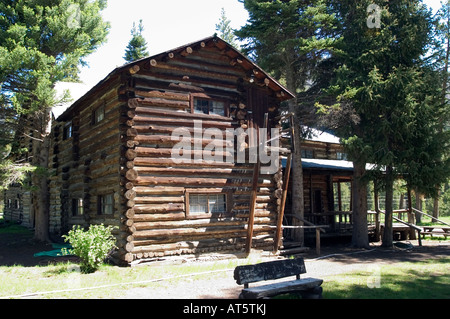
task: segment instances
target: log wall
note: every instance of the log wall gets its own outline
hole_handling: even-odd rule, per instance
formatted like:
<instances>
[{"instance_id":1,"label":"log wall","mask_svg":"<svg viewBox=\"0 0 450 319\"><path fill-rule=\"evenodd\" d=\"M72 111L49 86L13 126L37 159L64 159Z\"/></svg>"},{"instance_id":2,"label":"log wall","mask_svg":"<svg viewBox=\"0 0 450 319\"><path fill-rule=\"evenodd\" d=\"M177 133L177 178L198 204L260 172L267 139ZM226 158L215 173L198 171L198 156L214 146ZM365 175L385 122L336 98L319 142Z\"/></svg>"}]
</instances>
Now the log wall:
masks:
<instances>
[{"instance_id":1,"label":"log wall","mask_svg":"<svg viewBox=\"0 0 450 319\"><path fill-rule=\"evenodd\" d=\"M3 197L4 202L3 207L3 218L8 221L16 222L25 227L31 228L34 227L34 220L32 212L31 201L31 195L30 191L25 191L21 185L10 185L8 189L4 190Z\"/></svg>"},{"instance_id":2,"label":"log wall","mask_svg":"<svg viewBox=\"0 0 450 319\"><path fill-rule=\"evenodd\" d=\"M120 104L117 92L118 82L113 86L97 93L94 98L88 99L81 108L77 109L64 120L55 121L52 132L52 141L49 164L52 171L49 183L50 203L50 233L56 237L68 231L75 225L86 227L91 223L102 223L106 225L118 226L121 214L119 177L120 137L118 129ZM99 196L110 194L114 197L114 209L112 214L100 214L98 204ZM96 110L104 108L104 118L97 123L94 119ZM78 200L82 201L82 211L75 212L74 206ZM65 132L70 125L72 131L71 136L67 137Z\"/></svg>"},{"instance_id":3,"label":"log wall","mask_svg":"<svg viewBox=\"0 0 450 319\"><path fill-rule=\"evenodd\" d=\"M239 128L263 127L264 114L268 113L268 126L277 126L276 118L279 114L280 95L271 88L273 83L256 71L249 72L250 62L239 59L239 55L221 42L197 43L193 46L140 61L100 84L54 124L51 162L53 173L50 179L50 231L56 234L64 233L76 224L87 226L96 222L118 226L116 234L119 249L115 257L127 263L142 259L181 254L195 254L224 251L242 251L246 242L255 163L249 161L248 155L252 142L248 137L243 141L234 137L231 144L217 139L226 136L227 132ZM275 173L259 175L257 182L252 247L272 249L274 232L281 194L281 170ZM189 201L190 194L225 194L226 211L197 213L191 212ZM192 112L195 98L224 102L225 116ZM99 214L101 195L114 194L114 214ZM184 162L174 161L173 147L182 141L191 147L183 152ZM73 216L74 202L77 198L83 200L83 215ZM104 119L98 123L92 122L100 106L105 108ZM246 163L236 163L237 148L246 154ZM217 161L207 161L203 156L205 150L210 150ZM70 120L72 124L72 136L65 139L65 131ZM177 133L179 129L190 136L186 137ZM234 161L226 161L227 156L232 156Z\"/></svg>"},{"instance_id":4,"label":"log wall","mask_svg":"<svg viewBox=\"0 0 450 319\"><path fill-rule=\"evenodd\" d=\"M252 188L253 163L238 164L225 161L227 143L220 144L224 151L216 154L220 159L216 162L209 162L202 158L203 151L215 141L204 136L207 129L218 129L221 137L226 137L226 129L233 130L240 127L246 129L254 124L250 114L268 112L269 105L250 105L248 88L238 84L246 75L241 68L230 65L230 60L214 47L204 46L190 51L187 55L173 56L169 54L163 61L153 61L143 66L127 82L134 84L122 90L135 95L122 110L123 124L121 128L123 149L121 159L122 193L126 202L127 218L124 222L129 228L131 235L128 239L131 249L124 258L129 262L138 259L178 254L193 254L222 251L241 251L245 246ZM273 175L259 175L254 224L253 247L273 247L273 230L270 226L275 225L279 201L280 173ZM226 194L227 211L221 213L189 214L189 193L214 194ZM227 107L225 116L192 113L194 97L207 98L223 101ZM189 133L188 142L192 149L184 154L188 160L182 163L174 162L172 148L181 141L175 130L181 127ZM279 103L266 97L267 103L272 103L271 121L277 113ZM269 90L263 86L262 90L268 95Z\"/></svg>"}]
</instances>

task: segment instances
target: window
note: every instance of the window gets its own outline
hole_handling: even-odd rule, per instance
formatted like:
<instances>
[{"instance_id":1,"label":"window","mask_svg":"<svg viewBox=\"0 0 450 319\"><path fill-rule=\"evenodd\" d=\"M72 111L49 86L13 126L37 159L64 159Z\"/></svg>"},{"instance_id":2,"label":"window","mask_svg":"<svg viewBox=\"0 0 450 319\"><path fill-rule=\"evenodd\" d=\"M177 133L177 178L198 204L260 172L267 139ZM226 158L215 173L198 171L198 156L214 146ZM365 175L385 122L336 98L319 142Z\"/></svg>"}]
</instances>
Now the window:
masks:
<instances>
[{"instance_id":1,"label":"window","mask_svg":"<svg viewBox=\"0 0 450 319\"><path fill-rule=\"evenodd\" d=\"M114 210L114 201L113 194L106 194L108 195L104 195L98 196L98 214L103 215L113 214Z\"/></svg>"},{"instance_id":2,"label":"window","mask_svg":"<svg viewBox=\"0 0 450 319\"><path fill-rule=\"evenodd\" d=\"M188 194L188 205L187 210L189 215L210 214L223 213L227 213L227 194L223 193L213 193L207 194L193 193Z\"/></svg>"},{"instance_id":3,"label":"window","mask_svg":"<svg viewBox=\"0 0 450 319\"><path fill-rule=\"evenodd\" d=\"M195 98L194 101L194 107L193 109L194 113L210 114L214 114L224 116L226 116L225 107L225 103L222 101Z\"/></svg>"},{"instance_id":4,"label":"window","mask_svg":"<svg viewBox=\"0 0 450 319\"><path fill-rule=\"evenodd\" d=\"M72 122L70 121L64 125L63 134L63 139L65 140L71 138L72 136L73 131Z\"/></svg>"},{"instance_id":5,"label":"window","mask_svg":"<svg viewBox=\"0 0 450 319\"><path fill-rule=\"evenodd\" d=\"M105 117L105 109L103 104L102 106L101 106L95 110L94 114L93 123L96 124L102 121Z\"/></svg>"},{"instance_id":6,"label":"window","mask_svg":"<svg viewBox=\"0 0 450 319\"><path fill-rule=\"evenodd\" d=\"M337 152L337 160L347 160L347 154L342 152Z\"/></svg>"},{"instance_id":7,"label":"window","mask_svg":"<svg viewBox=\"0 0 450 319\"><path fill-rule=\"evenodd\" d=\"M301 152L301 157L304 158L313 158L313 150L306 149L302 149Z\"/></svg>"},{"instance_id":8,"label":"window","mask_svg":"<svg viewBox=\"0 0 450 319\"><path fill-rule=\"evenodd\" d=\"M72 199L72 216L80 216L84 214L83 199L81 198L74 198L76 199Z\"/></svg>"}]
</instances>

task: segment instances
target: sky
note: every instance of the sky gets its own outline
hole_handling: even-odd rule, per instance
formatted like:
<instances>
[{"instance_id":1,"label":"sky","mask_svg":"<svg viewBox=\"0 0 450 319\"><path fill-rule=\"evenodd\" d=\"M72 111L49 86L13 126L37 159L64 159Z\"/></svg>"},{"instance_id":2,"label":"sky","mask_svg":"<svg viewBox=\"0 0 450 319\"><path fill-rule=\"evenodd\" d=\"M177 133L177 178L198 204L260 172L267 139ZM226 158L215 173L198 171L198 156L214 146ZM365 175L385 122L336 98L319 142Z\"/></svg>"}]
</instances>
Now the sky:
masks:
<instances>
[{"instance_id":1,"label":"sky","mask_svg":"<svg viewBox=\"0 0 450 319\"><path fill-rule=\"evenodd\" d=\"M117 67L126 63L123 58L127 44L131 38L131 30L135 22L137 26L142 18L144 29L143 35L147 42L147 46L150 56L211 36L216 32L215 26L220 20L222 7L225 11L226 16L231 22L231 27L236 30L247 23L248 15L243 4L237 0L113 0L108 0L108 6L102 13L104 20L109 21L111 26L107 38L107 42L100 47L95 52L85 59L89 66L81 68L80 76L81 84L60 83L57 88L60 93L63 89L70 89L73 101L80 97ZM424 0L425 4L435 9L440 8L440 0Z\"/></svg>"}]
</instances>

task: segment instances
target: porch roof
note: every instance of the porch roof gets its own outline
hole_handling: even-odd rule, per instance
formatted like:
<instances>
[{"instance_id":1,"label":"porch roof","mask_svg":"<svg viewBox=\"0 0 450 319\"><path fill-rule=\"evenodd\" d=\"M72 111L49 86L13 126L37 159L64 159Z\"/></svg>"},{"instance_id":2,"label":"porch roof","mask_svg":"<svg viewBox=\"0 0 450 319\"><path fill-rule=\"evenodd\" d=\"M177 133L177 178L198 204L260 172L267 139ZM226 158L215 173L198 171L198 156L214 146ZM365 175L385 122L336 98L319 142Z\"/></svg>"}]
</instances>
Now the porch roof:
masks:
<instances>
[{"instance_id":1,"label":"porch roof","mask_svg":"<svg viewBox=\"0 0 450 319\"><path fill-rule=\"evenodd\" d=\"M341 171L353 171L353 162L344 160L317 159L311 158L302 158L302 165L303 169L315 169ZM374 164L366 164L366 170L370 170L374 168ZM287 158L283 157L282 160L282 167L286 167Z\"/></svg>"}]
</instances>

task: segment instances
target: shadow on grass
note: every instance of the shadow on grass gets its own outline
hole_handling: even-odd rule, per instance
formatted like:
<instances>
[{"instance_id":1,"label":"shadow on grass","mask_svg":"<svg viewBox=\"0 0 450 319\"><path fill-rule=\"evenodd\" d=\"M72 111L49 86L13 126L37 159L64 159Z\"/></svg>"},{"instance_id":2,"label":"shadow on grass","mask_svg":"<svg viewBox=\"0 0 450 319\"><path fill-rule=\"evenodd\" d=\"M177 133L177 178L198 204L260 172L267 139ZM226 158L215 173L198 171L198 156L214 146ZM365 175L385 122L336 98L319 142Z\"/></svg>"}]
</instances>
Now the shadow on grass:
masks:
<instances>
[{"instance_id":1,"label":"shadow on grass","mask_svg":"<svg viewBox=\"0 0 450 319\"><path fill-rule=\"evenodd\" d=\"M421 263L407 263L407 265L372 268L372 271L345 274L328 278L322 285L324 290L323 297L327 299L437 299L446 299L450 298L450 284L449 257L437 260L429 261Z\"/></svg>"}]
</instances>

